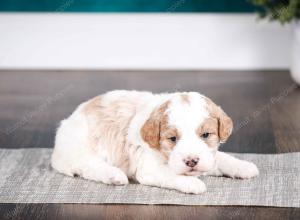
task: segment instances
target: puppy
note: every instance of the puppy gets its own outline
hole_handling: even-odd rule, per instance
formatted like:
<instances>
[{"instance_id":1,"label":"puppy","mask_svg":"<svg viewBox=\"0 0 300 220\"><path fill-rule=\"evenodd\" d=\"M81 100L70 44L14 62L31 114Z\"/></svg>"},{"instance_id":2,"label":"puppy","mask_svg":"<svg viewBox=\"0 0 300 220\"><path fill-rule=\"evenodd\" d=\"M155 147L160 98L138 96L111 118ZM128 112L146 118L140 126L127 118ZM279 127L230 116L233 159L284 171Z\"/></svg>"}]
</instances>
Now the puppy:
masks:
<instances>
[{"instance_id":1,"label":"puppy","mask_svg":"<svg viewBox=\"0 0 300 220\"><path fill-rule=\"evenodd\" d=\"M58 171L70 176L79 176L83 178L110 184L121 185L128 184L128 178L133 179L141 184L177 190L186 193L200 194L206 191L206 185L197 177L201 175L227 176L244 179L254 177L260 173L253 163L237 159L225 153L218 151L219 145L227 140L233 130L233 123L223 110L206 97L196 92L189 92L165 94L153 94L149 92L127 91L112 91L94 98L81 104L70 117L62 121L56 135L55 146L52 157L52 166Z\"/></svg>"}]
</instances>

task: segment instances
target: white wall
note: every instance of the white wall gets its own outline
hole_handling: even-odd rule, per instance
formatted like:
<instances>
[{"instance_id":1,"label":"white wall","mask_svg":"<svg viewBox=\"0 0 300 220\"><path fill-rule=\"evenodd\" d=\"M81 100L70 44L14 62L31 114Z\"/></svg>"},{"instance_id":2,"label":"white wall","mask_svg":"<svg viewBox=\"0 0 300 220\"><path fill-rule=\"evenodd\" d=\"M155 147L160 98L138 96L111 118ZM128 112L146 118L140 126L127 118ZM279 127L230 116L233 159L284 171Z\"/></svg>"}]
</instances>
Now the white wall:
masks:
<instances>
[{"instance_id":1,"label":"white wall","mask_svg":"<svg viewBox=\"0 0 300 220\"><path fill-rule=\"evenodd\" d=\"M0 13L0 69L129 69L262 69L285 68L289 67L289 61L291 38L291 27L257 20L256 15L252 14L109 14L20 14Z\"/></svg>"}]
</instances>

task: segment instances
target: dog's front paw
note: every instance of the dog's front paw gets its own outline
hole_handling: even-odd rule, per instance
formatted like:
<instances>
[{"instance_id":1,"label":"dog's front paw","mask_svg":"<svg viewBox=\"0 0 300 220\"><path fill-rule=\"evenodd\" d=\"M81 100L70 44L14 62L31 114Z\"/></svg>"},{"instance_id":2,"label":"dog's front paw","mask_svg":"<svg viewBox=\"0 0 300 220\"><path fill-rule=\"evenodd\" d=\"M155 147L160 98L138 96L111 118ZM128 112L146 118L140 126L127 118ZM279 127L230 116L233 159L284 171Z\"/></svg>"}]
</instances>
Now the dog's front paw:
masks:
<instances>
[{"instance_id":1,"label":"dog's front paw","mask_svg":"<svg viewBox=\"0 0 300 220\"><path fill-rule=\"evenodd\" d=\"M206 185L199 179L197 177L183 176L178 176L175 181L176 186L175 188L180 191L185 193L198 194L204 193L207 189L206 190Z\"/></svg>"},{"instance_id":2,"label":"dog's front paw","mask_svg":"<svg viewBox=\"0 0 300 220\"><path fill-rule=\"evenodd\" d=\"M125 173L119 169L118 168L114 168L110 170L109 169L109 173L107 179L106 184L119 185L125 185L129 183L128 179Z\"/></svg>"},{"instance_id":3,"label":"dog's front paw","mask_svg":"<svg viewBox=\"0 0 300 220\"><path fill-rule=\"evenodd\" d=\"M241 160L234 169L234 171L232 177L236 178L247 179L254 177L259 175L259 171L257 167L254 163L246 161Z\"/></svg>"}]
</instances>

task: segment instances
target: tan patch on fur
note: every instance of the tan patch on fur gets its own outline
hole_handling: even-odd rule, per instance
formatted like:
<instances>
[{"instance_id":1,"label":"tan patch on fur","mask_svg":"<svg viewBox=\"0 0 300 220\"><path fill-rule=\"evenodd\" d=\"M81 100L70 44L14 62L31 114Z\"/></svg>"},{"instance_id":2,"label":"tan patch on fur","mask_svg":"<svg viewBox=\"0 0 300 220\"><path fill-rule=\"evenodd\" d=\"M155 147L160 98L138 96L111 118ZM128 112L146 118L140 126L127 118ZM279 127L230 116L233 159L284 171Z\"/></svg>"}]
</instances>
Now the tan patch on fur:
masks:
<instances>
[{"instance_id":1,"label":"tan patch on fur","mask_svg":"<svg viewBox=\"0 0 300 220\"><path fill-rule=\"evenodd\" d=\"M149 119L148 119L144 125L141 130L141 135L144 141L148 143L150 147L151 147L161 152L163 156L167 159L172 149L175 147L176 143L171 141L170 138L172 137L176 137L177 141L180 139L180 134L176 128L174 127L169 126L168 122L168 118L166 114L165 113L168 107L169 103L170 102L166 102L152 112Z\"/></svg>"},{"instance_id":2,"label":"tan patch on fur","mask_svg":"<svg viewBox=\"0 0 300 220\"><path fill-rule=\"evenodd\" d=\"M219 137L218 124L218 120L215 118L206 118L203 123L198 127L197 131L196 131L200 138L202 138L205 143L210 147L214 148L218 147L219 143ZM205 133L209 133L211 135L207 138L203 138L201 136Z\"/></svg>"},{"instance_id":3,"label":"tan patch on fur","mask_svg":"<svg viewBox=\"0 0 300 220\"><path fill-rule=\"evenodd\" d=\"M161 150L165 150L166 151L171 150L175 147L176 143L171 141L170 138L172 137L176 137L177 142L179 140L181 135L180 134L177 128L171 127L170 128L167 124L161 128L160 141L160 146Z\"/></svg>"},{"instance_id":4,"label":"tan patch on fur","mask_svg":"<svg viewBox=\"0 0 300 220\"><path fill-rule=\"evenodd\" d=\"M189 104L190 104L189 96L186 94L182 94L181 97L181 99L184 103Z\"/></svg>"},{"instance_id":5,"label":"tan patch on fur","mask_svg":"<svg viewBox=\"0 0 300 220\"><path fill-rule=\"evenodd\" d=\"M102 97L98 96L88 101L83 108L83 113L86 117L88 129L88 144L90 149L95 152L98 150L99 144L102 147L109 147L110 158L113 164L121 168L129 166L128 153L126 150L126 140L128 127L131 120L134 114L135 110L133 107L134 105L130 103L126 100L119 99L114 101L107 102L103 102ZM129 111L127 112L119 111L121 109L125 109Z\"/></svg>"},{"instance_id":6,"label":"tan patch on fur","mask_svg":"<svg viewBox=\"0 0 300 220\"><path fill-rule=\"evenodd\" d=\"M230 117L218 106L208 98L204 98L206 99L207 107L209 113L212 118L216 118L218 121L218 134L221 142L225 142L228 139L232 132L233 128L233 123Z\"/></svg>"}]
</instances>

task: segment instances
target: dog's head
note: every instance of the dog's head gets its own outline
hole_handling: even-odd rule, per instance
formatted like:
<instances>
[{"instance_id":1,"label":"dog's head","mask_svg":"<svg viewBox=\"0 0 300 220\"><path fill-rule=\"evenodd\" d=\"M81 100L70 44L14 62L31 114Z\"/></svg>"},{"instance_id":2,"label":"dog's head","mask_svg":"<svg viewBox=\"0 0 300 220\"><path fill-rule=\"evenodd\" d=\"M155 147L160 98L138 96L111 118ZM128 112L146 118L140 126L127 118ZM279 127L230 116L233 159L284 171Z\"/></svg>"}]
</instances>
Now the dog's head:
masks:
<instances>
[{"instance_id":1,"label":"dog's head","mask_svg":"<svg viewBox=\"0 0 300 220\"><path fill-rule=\"evenodd\" d=\"M192 92L186 93L175 94L172 98L154 109L150 116L141 128L141 137L150 147L160 152L167 160L167 162L171 169L178 174L191 175L197 175L210 170L214 167L215 161L215 154L220 144L225 142L231 134L233 126L232 120L228 117L224 111L209 99L197 93Z\"/></svg>"}]
</instances>

